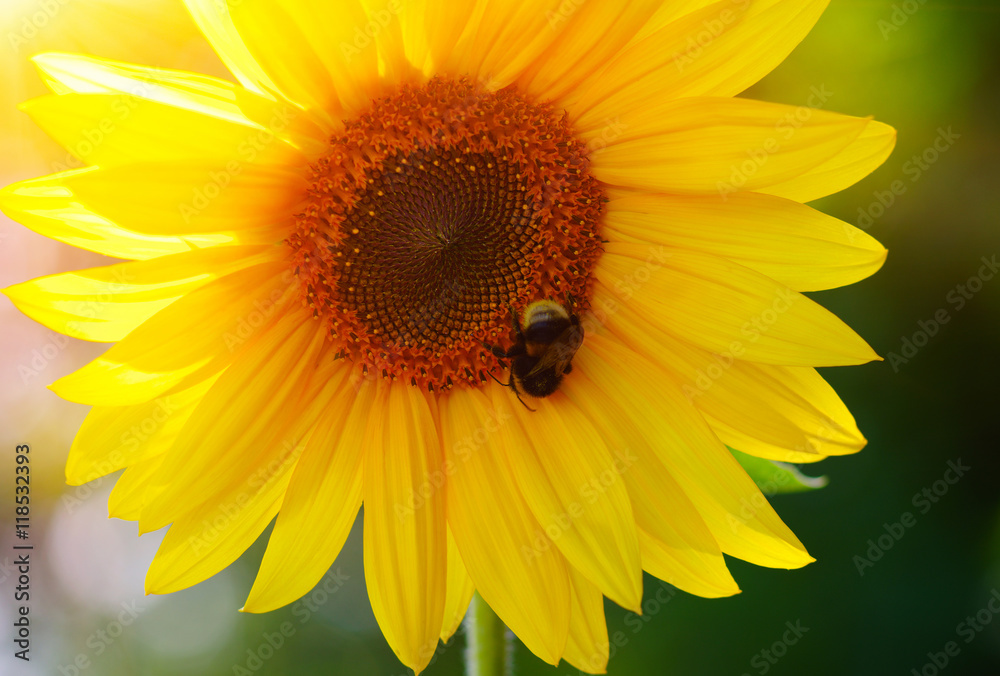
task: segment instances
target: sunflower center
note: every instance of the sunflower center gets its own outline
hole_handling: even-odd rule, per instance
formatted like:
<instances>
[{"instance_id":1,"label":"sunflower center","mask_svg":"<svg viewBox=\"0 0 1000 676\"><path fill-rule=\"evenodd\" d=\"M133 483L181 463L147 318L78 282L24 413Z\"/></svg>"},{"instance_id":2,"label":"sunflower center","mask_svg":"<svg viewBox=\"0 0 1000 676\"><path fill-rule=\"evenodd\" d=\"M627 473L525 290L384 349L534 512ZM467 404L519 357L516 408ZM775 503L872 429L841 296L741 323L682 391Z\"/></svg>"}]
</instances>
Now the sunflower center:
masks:
<instances>
[{"instance_id":1,"label":"sunflower center","mask_svg":"<svg viewBox=\"0 0 1000 676\"><path fill-rule=\"evenodd\" d=\"M591 176L584 146L552 107L532 103L510 88L493 93L466 81L435 78L422 87L407 87L374 102L368 112L344 123L344 131L331 139L329 152L314 164L306 208L297 217L297 229L288 240L305 303L324 321L342 356L351 359L364 370L433 390L484 383L498 362L482 345L511 341L511 306L518 309L537 299L554 299L581 313L588 308L592 269L601 251L598 231L604 198L599 183Z\"/></svg>"}]
</instances>

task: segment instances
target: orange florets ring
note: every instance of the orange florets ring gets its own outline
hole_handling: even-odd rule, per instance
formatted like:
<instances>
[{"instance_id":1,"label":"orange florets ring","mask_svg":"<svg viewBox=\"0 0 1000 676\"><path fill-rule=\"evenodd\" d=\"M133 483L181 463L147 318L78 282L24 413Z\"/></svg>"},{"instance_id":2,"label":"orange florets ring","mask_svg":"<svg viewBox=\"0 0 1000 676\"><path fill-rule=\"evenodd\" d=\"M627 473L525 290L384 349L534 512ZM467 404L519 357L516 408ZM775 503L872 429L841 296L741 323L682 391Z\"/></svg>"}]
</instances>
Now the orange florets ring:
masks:
<instances>
[{"instance_id":1,"label":"orange florets ring","mask_svg":"<svg viewBox=\"0 0 1000 676\"><path fill-rule=\"evenodd\" d=\"M513 88L489 92L465 80L435 78L422 86L405 86L395 94L374 101L369 111L345 123L344 132L331 139L330 151L313 165L306 210L297 215L296 231L288 240L305 302L328 327L332 338L343 346L337 353L359 364L364 371L434 390L484 382L497 361L481 344L508 335L511 320L508 305L521 306L539 298L573 299L579 312L588 306L591 272L602 250L598 233L604 198L600 183L590 175L586 148L551 106L530 103Z\"/></svg>"}]
</instances>

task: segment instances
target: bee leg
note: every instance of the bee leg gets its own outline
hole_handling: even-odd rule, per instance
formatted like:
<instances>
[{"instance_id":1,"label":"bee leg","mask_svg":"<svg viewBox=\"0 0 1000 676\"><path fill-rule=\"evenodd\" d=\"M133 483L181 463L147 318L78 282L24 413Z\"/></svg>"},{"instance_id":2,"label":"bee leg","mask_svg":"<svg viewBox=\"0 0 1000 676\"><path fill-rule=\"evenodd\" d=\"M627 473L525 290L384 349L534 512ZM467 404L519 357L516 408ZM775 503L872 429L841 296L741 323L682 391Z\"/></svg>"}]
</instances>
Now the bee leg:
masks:
<instances>
[{"instance_id":1,"label":"bee leg","mask_svg":"<svg viewBox=\"0 0 1000 676\"><path fill-rule=\"evenodd\" d=\"M485 372L496 382L501 385L505 386L509 386L510 384L509 382L505 383L500 380L489 371Z\"/></svg>"},{"instance_id":2,"label":"bee leg","mask_svg":"<svg viewBox=\"0 0 1000 676\"><path fill-rule=\"evenodd\" d=\"M499 346L489 344L485 342L481 342L482 346L498 359L506 359L512 356L516 356L516 354L510 354L514 351L513 347L511 351L505 350Z\"/></svg>"},{"instance_id":3,"label":"bee leg","mask_svg":"<svg viewBox=\"0 0 1000 676\"><path fill-rule=\"evenodd\" d=\"M489 348L494 357L500 359L504 359L509 358L510 355L504 349L499 346L492 346Z\"/></svg>"},{"instance_id":4,"label":"bee leg","mask_svg":"<svg viewBox=\"0 0 1000 676\"><path fill-rule=\"evenodd\" d=\"M520 403L527 409L532 412L536 412L536 410L527 405L521 397L514 380L512 376L509 383L510 388L514 391L515 395Z\"/></svg>"},{"instance_id":5,"label":"bee leg","mask_svg":"<svg viewBox=\"0 0 1000 676\"><path fill-rule=\"evenodd\" d=\"M520 394L516 394L517 398L520 403L528 410L532 412L537 412L537 410L528 406L520 396Z\"/></svg>"},{"instance_id":6,"label":"bee leg","mask_svg":"<svg viewBox=\"0 0 1000 676\"><path fill-rule=\"evenodd\" d=\"M526 354L526 350L523 343L517 343L508 350L505 350L498 346L493 346L483 343L483 346L491 352L497 359L507 359L520 356Z\"/></svg>"},{"instance_id":7,"label":"bee leg","mask_svg":"<svg viewBox=\"0 0 1000 676\"><path fill-rule=\"evenodd\" d=\"M530 411L535 412L536 410L527 405L521 397L519 391L516 386L513 376L510 376L508 382L505 383L493 375L491 371L485 371L495 382L505 387L510 387L519 401ZM508 367L501 364L506 368Z\"/></svg>"}]
</instances>

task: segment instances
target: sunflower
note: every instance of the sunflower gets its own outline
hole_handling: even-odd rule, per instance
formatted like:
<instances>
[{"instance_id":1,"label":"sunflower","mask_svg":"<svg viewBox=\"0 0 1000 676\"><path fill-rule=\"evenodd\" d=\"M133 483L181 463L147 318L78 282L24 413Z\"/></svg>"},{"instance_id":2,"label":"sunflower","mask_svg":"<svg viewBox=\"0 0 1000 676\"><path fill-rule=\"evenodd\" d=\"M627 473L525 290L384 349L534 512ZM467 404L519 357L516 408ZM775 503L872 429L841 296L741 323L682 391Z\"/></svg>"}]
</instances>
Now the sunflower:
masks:
<instances>
[{"instance_id":1,"label":"sunflower","mask_svg":"<svg viewBox=\"0 0 1000 676\"><path fill-rule=\"evenodd\" d=\"M138 521L141 533L171 525L146 577L149 593L167 593L197 584L234 561L275 520L245 611L264 612L290 603L316 586L338 553L363 504L365 574L374 614L399 660L419 672L460 623L475 590L536 656L599 673L609 658L602 597L639 611L643 570L689 593L718 598L739 592L722 554L768 567L797 568L812 560L727 449L797 464L858 451L865 443L850 413L813 367L863 363L878 358L861 337L802 293L852 283L879 269L886 251L865 233L802 204L849 186L881 164L894 145L894 130L878 122L823 111L820 98L798 107L732 98L779 64L818 19L827 0L613 1L241 0L187 0L188 9L239 83L63 53L34 58L55 94L25 104L34 121L90 166L8 186L0 196L4 212L48 237L132 262L37 279L5 291L23 312L57 331L86 340L115 343L103 356L51 386L63 398L93 406L69 453L67 480L76 485L125 467L110 498L110 515ZM550 376L532 398L533 364Z\"/></svg>"}]
</instances>

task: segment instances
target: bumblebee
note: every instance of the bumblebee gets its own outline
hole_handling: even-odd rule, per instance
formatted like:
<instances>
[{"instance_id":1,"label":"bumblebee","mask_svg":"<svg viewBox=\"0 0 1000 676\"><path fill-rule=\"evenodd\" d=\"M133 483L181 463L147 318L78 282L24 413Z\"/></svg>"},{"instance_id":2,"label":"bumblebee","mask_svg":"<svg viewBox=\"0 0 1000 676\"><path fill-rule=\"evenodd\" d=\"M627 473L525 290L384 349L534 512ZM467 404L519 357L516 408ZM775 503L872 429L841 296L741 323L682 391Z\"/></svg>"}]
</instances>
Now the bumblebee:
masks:
<instances>
[{"instance_id":1,"label":"bumblebee","mask_svg":"<svg viewBox=\"0 0 1000 676\"><path fill-rule=\"evenodd\" d=\"M521 398L520 393L539 398L548 396L557 390L563 378L572 368L572 359L583 342L584 332L577 316L562 305L552 300L540 300L532 303L525 309L523 318L519 319L516 311L510 306L513 328L517 337L516 343L506 350L498 346L483 345L498 359L511 359L509 383L503 383L490 374L499 383L511 387L520 402L533 411Z\"/></svg>"}]
</instances>

